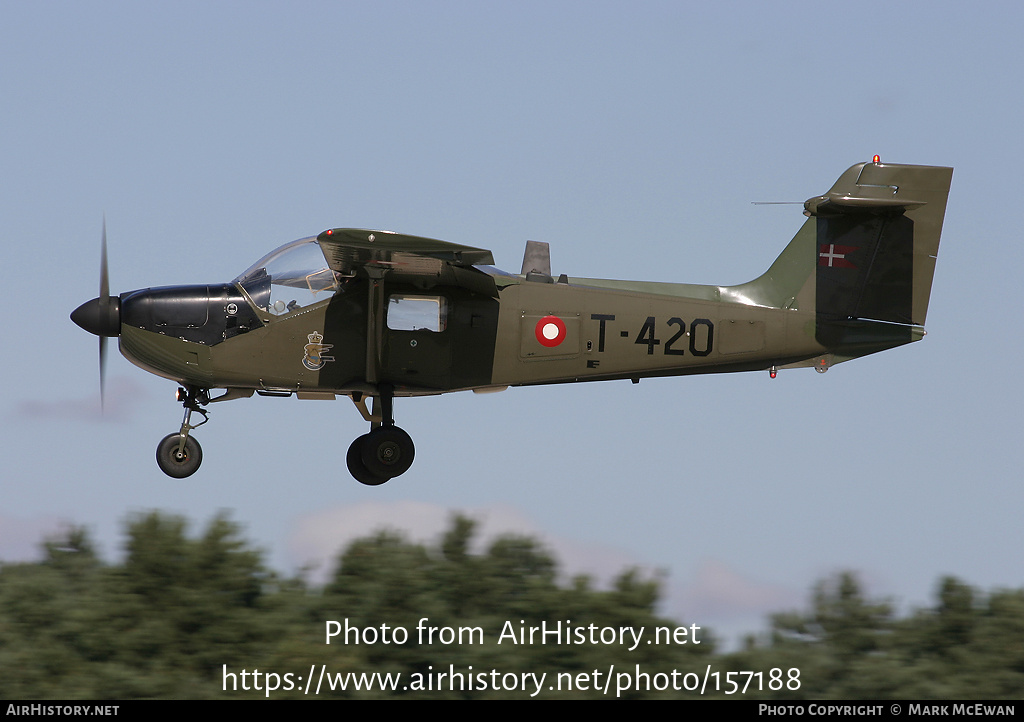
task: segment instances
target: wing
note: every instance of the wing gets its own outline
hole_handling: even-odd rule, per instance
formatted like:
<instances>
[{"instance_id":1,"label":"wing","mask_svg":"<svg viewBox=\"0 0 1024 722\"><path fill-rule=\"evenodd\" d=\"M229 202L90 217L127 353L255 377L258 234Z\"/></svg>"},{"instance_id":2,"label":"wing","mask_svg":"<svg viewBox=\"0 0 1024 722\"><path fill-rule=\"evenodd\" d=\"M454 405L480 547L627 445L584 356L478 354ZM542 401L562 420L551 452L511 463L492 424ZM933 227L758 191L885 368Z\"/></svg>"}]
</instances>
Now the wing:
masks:
<instances>
[{"instance_id":1,"label":"wing","mask_svg":"<svg viewBox=\"0 0 1024 722\"><path fill-rule=\"evenodd\" d=\"M361 272L371 275L386 272L390 280L415 283L426 288L439 285L462 287L474 292L497 298L497 291L493 277L473 267L478 264L492 265L494 261L490 251L428 238L405 235L387 231L342 228L323 231L317 239L331 269L345 276L351 276Z\"/></svg>"}]
</instances>

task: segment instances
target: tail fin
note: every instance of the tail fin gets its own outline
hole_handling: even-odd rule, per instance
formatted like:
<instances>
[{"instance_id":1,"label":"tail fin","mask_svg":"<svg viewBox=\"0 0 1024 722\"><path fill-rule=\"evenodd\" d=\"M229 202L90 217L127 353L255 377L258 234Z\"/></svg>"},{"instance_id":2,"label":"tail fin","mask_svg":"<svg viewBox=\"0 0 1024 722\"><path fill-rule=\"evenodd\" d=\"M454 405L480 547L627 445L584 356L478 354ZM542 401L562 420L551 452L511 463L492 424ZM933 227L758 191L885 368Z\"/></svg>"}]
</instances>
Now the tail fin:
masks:
<instances>
[{"instance_id":1,"label":"tail fin","mask_svg":"<svg viewBox=\"0 0 1024 722\"><path fill-rule=\"evenodd\" d=\"M816 287L816 309L820 322L860 319L924 326L952 172L952 168L884 164L874 162L857 165L844 173L829 192L805 203L806 211L816 219L817 260Z\"/></svg>"},{"instance_id":2,"label":"tail fin","mask_svg":"<svg viewBox=\"0 0 1024 722\"><path fill-rule=\"evenodd\" d=\"M805 214L810 218L767 272L755 281L723 290L723 296L774 307L808 309L813 305L817 318L815 338L826 347L853 357L921 338L926 315L944 215L953 168L887 164L876 161L853 166L842 175L828 193L805 201Z\"/></svg>"}]
</instances>

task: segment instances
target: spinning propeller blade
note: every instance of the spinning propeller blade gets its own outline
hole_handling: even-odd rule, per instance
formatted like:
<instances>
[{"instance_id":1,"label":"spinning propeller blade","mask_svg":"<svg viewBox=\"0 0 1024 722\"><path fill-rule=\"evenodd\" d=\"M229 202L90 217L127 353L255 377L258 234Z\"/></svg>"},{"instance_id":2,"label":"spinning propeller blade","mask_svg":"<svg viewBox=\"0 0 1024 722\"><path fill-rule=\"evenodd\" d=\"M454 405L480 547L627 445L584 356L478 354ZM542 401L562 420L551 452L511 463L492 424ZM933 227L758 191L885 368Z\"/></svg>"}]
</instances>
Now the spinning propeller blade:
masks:
<instances>
[{"instance_id":1,"label":"spinning propeller blade","mask_svg":"<svg viewBox=\"0 0 1024 722\"><path fill-rule=\"evenodd\" d=\"M108 315L109 303L109 285L105 215L103 221L101 248L101 258L100 281L99 304L100 313L104 316ZM105 381L106 359L106 336L100 335L99 340L99 364L101 399L101 410L105 410Z\"/></svg>"}]
</instances>

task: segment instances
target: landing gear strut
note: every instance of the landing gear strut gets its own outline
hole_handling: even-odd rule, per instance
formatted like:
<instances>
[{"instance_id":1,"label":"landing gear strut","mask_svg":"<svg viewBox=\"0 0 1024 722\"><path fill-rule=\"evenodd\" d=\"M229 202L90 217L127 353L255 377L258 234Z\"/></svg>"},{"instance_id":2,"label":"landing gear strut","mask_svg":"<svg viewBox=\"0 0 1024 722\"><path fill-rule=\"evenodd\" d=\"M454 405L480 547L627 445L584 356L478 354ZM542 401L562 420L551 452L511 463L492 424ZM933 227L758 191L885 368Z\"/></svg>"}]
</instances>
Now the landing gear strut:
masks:
<instances>
[{"instance_id":1,"label":"landing gear strut","mask_svg":"<svg viewBox=\"0 0 1024 722\"><path fill-rule=\"evenodd\" d=\"M178 389L177 399L184 405L185 412L179 432L165 437L157 447L156 457L158 465L166 475L176 478L185 478L195 473L202 461L202 450L198 441L189 435L192 430L208 422L208 413L199 406L209 404L210 400L207 390L189 387ZM193 410L203 416L203 420L195 425L190 424Z\"/></svg>"},{"instance_id":2,"label":"landing gear strut","mask_svg":"<svg viewBox=\"0 0 1024 722\"><path fill-rule=\"evenodd\" d=\"M374 400L374 415L364 414L371 423L371 431L354 440L347 453L347 465L352 476L361 483L372 486L379 485L406 472L413 464L415 448L411 437L402 429L394 425L393 412L393 386L383 383L379 388L379 395ZM353 399L362 412L366 410L361 398Z\"/></svg>"}]
</instances>

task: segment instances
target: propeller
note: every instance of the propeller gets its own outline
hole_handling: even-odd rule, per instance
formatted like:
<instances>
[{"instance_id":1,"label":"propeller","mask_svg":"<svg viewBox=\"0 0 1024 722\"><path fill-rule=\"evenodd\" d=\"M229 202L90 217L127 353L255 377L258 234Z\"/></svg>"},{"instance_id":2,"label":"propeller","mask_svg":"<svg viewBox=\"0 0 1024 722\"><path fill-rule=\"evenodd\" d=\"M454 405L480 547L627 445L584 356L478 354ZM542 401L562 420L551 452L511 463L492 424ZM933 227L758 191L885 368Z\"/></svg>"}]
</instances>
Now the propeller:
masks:
<instances>
[{"instance_id":1,"label":"propeller","mask_svg":"<svg viewBox=\"0 0 1024 722\"><path fill-rule=\"evenodd\" d=\"M105 215L104 215L102 228L101 249L101 258L99 300L98 309L102 317L109 315L109 280L107 254L107 245ZM106 362L106 350L107 336L99 335L99 365L101 400L101 411L105 411L105 384Z\"/></svg>"},{"instance_id":2,"label":"propeller","mask_svg":"<svg viewBox=\"0 0 1024 722\"><path fill-rule=\"evenodd\" d=\"M105 405L106 342L108 337L120 335L120 298L109 296L109 280L107 256L106 226L104 217L101 245L101 260L99 296L81 305L71 313L71 320L85 330L99 336L99 368L100 374L101 408Z\"/></svg>"}]
</instances>

